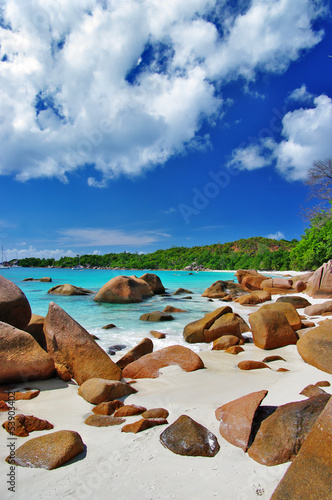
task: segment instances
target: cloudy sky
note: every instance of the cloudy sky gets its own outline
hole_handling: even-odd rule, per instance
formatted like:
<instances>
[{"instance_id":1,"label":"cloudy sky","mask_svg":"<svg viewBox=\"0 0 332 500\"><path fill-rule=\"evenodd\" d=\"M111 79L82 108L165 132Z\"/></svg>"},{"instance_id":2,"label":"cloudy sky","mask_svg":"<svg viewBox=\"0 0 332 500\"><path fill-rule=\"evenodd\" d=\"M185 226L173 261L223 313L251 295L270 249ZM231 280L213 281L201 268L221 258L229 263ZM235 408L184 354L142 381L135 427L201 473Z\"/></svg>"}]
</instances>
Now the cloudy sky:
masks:
<instances>
[{"instance_id":1,"label":"cloudy sky","mask_svg":"<svg viewBox=\"0 0 332 500\"><path fill-rule=\"evenodd\" d=\"M303 181L313 162L332 158L332 20L328 1L320 0L113 0L0 0L0 240L8 259L26 256L58 256L128 250L148 252L173 245L192 246L258 236L292 239L301 237L306 224L300 216L300 206L307 206L308 191Z\"/></svg>"}]
</instances>

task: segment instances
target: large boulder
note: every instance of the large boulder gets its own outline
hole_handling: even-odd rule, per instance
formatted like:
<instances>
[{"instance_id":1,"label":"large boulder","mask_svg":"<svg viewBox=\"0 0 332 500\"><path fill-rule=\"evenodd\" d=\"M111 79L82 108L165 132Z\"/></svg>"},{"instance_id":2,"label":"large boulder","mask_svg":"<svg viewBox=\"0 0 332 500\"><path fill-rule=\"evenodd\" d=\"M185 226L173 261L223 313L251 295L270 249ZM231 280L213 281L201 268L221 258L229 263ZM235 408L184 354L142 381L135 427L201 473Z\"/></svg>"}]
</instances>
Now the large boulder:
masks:
<instances>
[{"instance_id":1,"label":"large boulder","mask_svg":"<svg viewBox=\"0 0 332 500\"><path fill-rule=\"evenodd\" d=\"M223 438L235 446L240 447L243 451L247 451L248 446L253 424L254 417L258 407L266 396L268 392L267 390L262 390L241 397L218 408L215 413L217 419L220 423L219 431Z\"/></svg>"},{"instance_id":2,"label":"large boulder","mask_svg":"<svg viewBox=\"0 0 332 500\"><path fill-rule=\"evenodd\" d=\"M44 322L45 318L43 316L32 314L31 317L29 324L26 326L24 330L32 336L44 350L47 350L46 339L45 340L44 327Z\"/></svg>"},{"instance_id":3,"label":"large boulder","mask_svg":"<svg viewBox=\"0 0 332 500\"><path fill-rule=\"evenodd\" d=\"M139 277L139 279L145 281L149 286L154 294L161 294L165 293L165 289L162 283L160 278L155 274L149 273L145 273L145 274Z\"/></svg>"},{"instance_id":4,"label":"large boulder","mask_svg":"<svg viewBox=\"0 0 332 500\"><path fill-rule=\"evenodd\" d=\"M251 291L263 289L261 287L262 282L266 281L267 278L264 276L258 274L256 275L248 275L244 277L243 278L241 284L247 289Z\"/></svg>"},{"instance_id":5,"label":"large boulder","mask_svg":"<svg viewBox=\"0 0 332 500\"><path fill-rule=\"evenodd\" d=\"M306 363L310 364L323 371L332 374L332 320L325 321L319 326L308 331L301 337L297 343L297 348L300 355Z\"/></svg>"},{"instance_id":6,"label":"large boulder","mask_svg":"<svg viewBox=\"0 0 332 500\"><path fill-rule=\"evenodd\" d=\"M331 313L332 315L332 300L330 300L322 303L310 305L304 308L304 314L311 316L321 315L325 313Z\"/></svg>"},{"instance_id":7,"label":"large boulder","mask_svg":"<svg viewBox=\"0 0 332 500\"><path fill-rule=\"evenodd\" d=\"M155 352L146 355L126 366L123 371L123 376L127 378L132 378L136 379L141 378L158 378L160 369L168 366L175 365L180 366L184 371L189 372L204 368L204 365L200 357L190 349L179 345L175 345L161 349Z\"/></svg>"},{"instance_id":8,"label":"large boulder","mask_svg":"<svg viewBox=\"0 0 332 500\"><path fill-rule=\"evenodd\" d=\"M264 276L256 271L257 270L243 269L238 269L236 272L236 277L238 281L239 284L241 284L243 280L246 276L262 277L265 279L269 279L265 276Z\"/></svg>"},{"instance_id":9,"label":"large boulder","mask_svg":"<svg viewBox=\"0 0 332 500\"><path fill-rule=\"evenodd\" d=\"M5 384L31 380L46 379L52 377L55 369L53 360L48 353L43 350L30 334L18 329L13 326L6 323L0 322L0 384Z\"/></svg>"},{"instance_id":10,"label":"large boulder","mask_svg":"<svg viewBox=\"0 0 332 500\"><path fill-rule=\"evenodd\" d=\"M204 297L213 298L221 298L225 296L225 293L227 288L227 284L225 281L219 280L215 282L203 292L202 296Z\"/></svg>"},{"instance_id":11,"label":"large boulder","mask_svg":"<svg viewBox=\"0 0 332 500\"><path fill-rule=\"evenodd\" d=\"M113 401L137 392L137 391L128 384L119 381L115 381L98 378L89 379L81 385L78 391L78 394L91 404L99 405L101 403Z\"/></svg>"},{"instance_id":12,"label":"large boulder","mask_svg":"<svg viewBox=\"0 0 332 500\"><path fill-rule=\"evenodd\" d=\"M294 459L315 423L320 414L330 399L330 395L320 395L299 402L289 403L278 407L274 413L266 418L261 424L252 445L248 451L249 456L261 464L269 466L278 465Z\"/></svg>"},{"instance_id":13,"label":"large boulder","mask_svg":"<svg viewBox=\"0 0 332 500\"><path fill-rule=\"evenodd\" d=\"M47 294L62 295L68 296L81 295L90 295L94 293L93 291L83 288L79 287L69 284L64 284L62 285L57 285L48 290Z\"/></svg>"},{"instance_id":14,"label":"large boulder","mask_svg":"<svg viewBox=\"0 0 332 500\"><path fill-rule=\"evenodd\" d=\"M280 302L289 303L291 304L297 309L305 308L311 305L309 301L304 297L292 295L290 296L283 296L278 298L276 302L278 303Z\"/></svg>"},{"instance_id":15,"label":"large boulder","mask_svg":"<svg viewBox=\"0 0 332 500\"><path fill-rule=\"evenodd\" d=\"M222 316L232 312L231 307L227 306L223 306L210 313L206 314L203 318L192 322L185 326L183 333L185 340L190 343L209 342L219 337L223 334L235 334L229 330L225 331L219 335L216 328L214 332L216 336L210 340L206 340L206 333L218 319ZM234 316L232 316L232 321L240 324L240 333L242 326L241 319L243 318L238 317L238 321L234 321ZM233 329L234 333L239 331L237 327L234 327ZM209 338L214 335L208 334Z\"/></svg>"},{"instance_id":16,"label":"large boulder","mask_svg":"<svg viewBox=\"0 0 332 500\"><path fill-rule=\"evenodd\" d=\"M275 311L282 312L286 317L288 322L294 331L301 329L301 319L295 307L291 303L287 302L283 302L279 301L274 303L268 304L263 305L260 309L260 311Z\"/></svg>"},{"instance_id":17,"label":"large boulder","mask_svg":"<svg viewBox=\"0 0 332 500\"><path fill-rule=\"evenodd\" d=\"M275 278L271 279L268 279L264 281L261 282L260 286L262 290L265 288L272 288L291 289L292 287L292 281L284 278Z\"/></svg>"},{"instance_id":18,"label":"large boulder","mask_svg":"<svg viewBox=\"0 0 332 500\"><path fill-rule=\"evenodd\" d=\"M307 283L306 293L310 296L315 297L315 293L319 291L324 291L332 294L332 260L327 261L329 262L323 264L321 267L316 270Z\"/></svg>"},{"instance_id":19,"label":"large boulder","mask_svg":"<svg viewBox=\"0 0 332 500\"><path fill-rule=\"evenodd\" d=\"M175 454L189 456L193 456L214 457L218 452L220 448L216 436L203 426L195 421L190 417L186 415L182 415L160 435L160 440L163 445Z\"/></svg>"},{"instance_id":20,"label":"large boulder","mask_svg":"<svg viewBox=\"0 0 332 500\"><path fill-rule=\"evenodd\" d=\"M144 338L141 342L129 351L119 360L115 363L123 370L127 365L135 361L145 355L153 352L153 344L152 340L148 338Z\"/></svg>"},{"instance_id":21,"label":"large boulder","mask_svg":"<svg viewBox=\"0 0 332 500\"><path fill-rule=\"evenodd\" d=\"M66 366L72 376L79 385L91 378L102 378L114 380L120 380L122 376L121 370L109 357L84 328L80 325L59 306L51 301L49 308L44 324L44 328L48 351L55 363Z\"/></svg>"},{"instance_id":22,"label":"large boulder","mask_svg":"<svg viewBox=\"0 0 332 500\"><path fill-rule=\"evenodd\" d=\"M11 325L19 329L24 330L31 318L31 309L28 301L22 290L12 282L0 275L0 321Z\"/></svg>"},{"instance_id":23,"label":"large boulder","mask_svg":"<svg viewBox=\"0 0 332 500\"><path fill-rule=\"evenodd\" d=\"M150 287L146 281L137 278L133 276L130 277L126 276L116 276L108 282L99 290L94 299L96 302L113 303L134 303L141 302L146 298L153 296L153 293Z\"/></svg>"},{"instance_id":24,"label":"large boulder","mask_svg":"<svg viewBox=\"0 0 332 500\"><path fill-rule=\"evenodd\" d=\"M219 317L209 328L204 330L204 341L208 343L212 341L225 335L234 335L243 340L241 333L240 322L239 317L236 313L229 312Z\"/></svg>"},{"instance_id":25,"label":"large boulder","mask_svg":"<svg viewBox=\"0 0 332 500\"><path fill-rule=\"evenodd\" d=\"M5 460L10 464L24 467L41 468L51 470L59 467L84 451L84 444L79 434L75 431L61 430L53 433L31 439L23 444L15 450L13 455L9 455Z\"/></svg>"},{"instance_id":26,"label":"large boulder","mask_svg":"<svg viewBox=\"0 0 332 500\"><path fill-rule=\"evenodd\" d=\"M332 457L332 398L329 402L319 416L303 444L299 452L287 470L286 473L273 494L271 500L299 499L316 500L314 499L327 500L331 499Z\"/></svg>"},{"instance_id":27,"label":"large boulder","mask_svg":"<svg viewBox=\"0 0 332 500\"><path fill-rule=\"evenodd\" d=\"M255 345L262 349L273 349L292 344L296 344L298 339L296 334L290 325L284 313L280 311L265 309L266 306L262 306L258 311L249 315L249 320Z\"/></svg>"}]
</instances>

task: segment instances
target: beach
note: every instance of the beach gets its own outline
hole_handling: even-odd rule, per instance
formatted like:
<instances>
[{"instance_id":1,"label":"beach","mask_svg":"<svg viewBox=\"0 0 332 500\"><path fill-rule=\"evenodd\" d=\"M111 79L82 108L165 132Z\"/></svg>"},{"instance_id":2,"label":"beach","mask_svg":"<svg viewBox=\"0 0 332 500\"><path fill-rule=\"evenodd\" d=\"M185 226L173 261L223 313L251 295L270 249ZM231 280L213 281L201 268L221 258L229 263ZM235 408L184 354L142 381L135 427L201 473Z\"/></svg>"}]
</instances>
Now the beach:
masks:
<instances>
[{"instance_id":1,"label":"beach","mask_svg":"<svg viewBox=\"0 0 332 500\"><path fill-rule=\"evenodd\" d=\"M269 351L260 349L252 343L246 343L242 352L235 356L221 351L211 351L211 344L187 345L197 351L204 363L205 368L189 373L183 371L177 365L162 369L157 379L138 379L133 386L138 392L125 398L125 403L143 406L149 409L162 407L169 411L168 424L172 424L180 415L187 415L205 427L216 436L220 445L220 450L213 458L180 456L163 447L159 438L166 425L155 427L137 434L120 432L122 425L103 428L90 427L83 422L91 413L93 406L78 395L78 387L73 381L67 382L58 379L30 382L28 386L39 388L41 392L35 399L16 402L16 412L45 419L55 425L52 431L73 430L80 434L86 447L85 452L56 470L50 470L16 467L16 488L14 497L19 500L69 498L82 500L91 498L106 499L115 496L120 499L134 500L138 498L145 500L170 499L178 500L186 498L197 500L219 498L234 500L269 499L289 466L289 462L271 467L260 465L240 449L227 442L219 433L219 423L215 416L215 410L228 402L255 391L264 390L269 392L263 404L275 406L306 399L300 392L308 385L323 380L332 382L332 376L305 363L298 353L295 344ZM270 369L242 371L237 366L240 361L247 360L263 361L264 357L271 354L281 356L285 361L275 361L269 364ZM9 436L1 426L0 463L0 475L3 485L9 466L4 460L8 453L7 445ZM231 308L247 321L250 313L257 310L259 306L242 306L236 303L230 303ZM1 499L13 498L13 493L2 487ZM224 304L218 300L211 302L205 300L209 306L216 308ZM114 361L118 360L129 348L111 357ZM321 301L299 293L313 304ZM126 424L138 420L137 416L126 417ZM51 431L34 432L30 437L40 436ZM0 425L6 420L6 413L0 413ZM28 438L17 437L17 447ZM288 368L287 372L277 372L277 368ZM272 302L276 301L279 295L273 295Z\"/></svg>"}]
</instances>

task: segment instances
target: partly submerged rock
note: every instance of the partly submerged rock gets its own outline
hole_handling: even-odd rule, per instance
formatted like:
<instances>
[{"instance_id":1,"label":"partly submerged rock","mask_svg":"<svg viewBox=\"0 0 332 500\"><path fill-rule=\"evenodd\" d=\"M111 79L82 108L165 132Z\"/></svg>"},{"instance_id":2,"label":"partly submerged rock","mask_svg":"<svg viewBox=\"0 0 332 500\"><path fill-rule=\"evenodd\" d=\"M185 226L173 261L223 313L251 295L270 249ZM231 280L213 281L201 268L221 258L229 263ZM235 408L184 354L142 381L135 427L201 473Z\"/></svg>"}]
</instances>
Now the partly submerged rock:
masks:
<instances>
[{"instance_id":1,"label":"partly submerged rock","mask_svg":"<svg viewBox=\"0 0 332 500\"><path fill-rule=\"evenodd\" d=\"M64 284L62 285L57 285L48 290L47 294L62 295L68 296L81 295L90 295L94 293L93 291L83 288L79 287L69 284Z\"/></svg>"},{"instance_id":2,"label":"partly submerged rock","mask_svg":"<svg viewBox=\"0 0 332 500\"><path fill-rule=\"evenodd\" d=\"M145 281L149 286L154 294L161 294L165 293L165 288L162 283L160 278L156 274L150 273L145 273L145 274L139 277L139 279Z\"/></svg>"},{"instance_id":3,"label":"partly submerged rock","mask_svg":"<svg viewBox=\"0 0 332 500\"><path fill-rule=\"evenodd\" d=\"M99 290L94 299L96 302L113 303L132 303L141 302L146 298L153 296L153 292L147 282L134 276L129 277L127 276L116 276L108 282Z\"/></svg>"}]
</instances>

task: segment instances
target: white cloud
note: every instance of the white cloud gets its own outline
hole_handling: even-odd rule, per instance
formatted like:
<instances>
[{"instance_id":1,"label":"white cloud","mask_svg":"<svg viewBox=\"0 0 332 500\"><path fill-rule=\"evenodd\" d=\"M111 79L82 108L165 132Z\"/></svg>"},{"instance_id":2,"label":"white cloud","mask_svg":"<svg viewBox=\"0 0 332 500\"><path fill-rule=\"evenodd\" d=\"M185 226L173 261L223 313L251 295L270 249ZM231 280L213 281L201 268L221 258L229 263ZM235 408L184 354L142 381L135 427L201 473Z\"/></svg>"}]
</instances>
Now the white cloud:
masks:
<instances>
[{"instance_id":1,"label":"white cloud","mask_svg":"<svg viewBox=\"0 0 332 500\"><path fill-rule=\"evenodd\" d=\"M222 116L223 98L218 90L221 84L239 76L252 81L257 71L279 72L286 70L290 63L298 58L302 50L314 47L323 36L312 28L312 21L322 13L322 1L302 0L253 0L248 8L239 9L248 3L239 2L236 13L232 2L212 0L169 0L165 2L153 0L125 0L118 2L91 0L32 0L23 3L19 0L1 0L2 19L0 23L0 142L0 175L14 174L21 181L41 177L55 177L65 183L70 173L87 164L95 165L97 177L89 177L88 184L94 187L105 187L107 179L122 174L137 176L144 170L165 162L172 156L189 150L209 146L209 138L199 136L203 120L214 121ZM223 35L209 19L216 18L223 29Z\"/></svg>"},{"instance_id":2,"label":"white cloud","mask_svg":"<svg viewBox=\"0 0 332 500\"><path fill-rule=\"evenodd\" d=\"M23 248L19 249L15 248L11 249L6 249L5 254L6 252L6 258L9 262L14 259L21 259L30 257L41 258L49 258L57 260L62 257L66 256L70 257L74 257L78 254L70 250L65 251L62 249L38 249L30 245L28 248Z\"/></svg>"},{"instance_id":3,"label":"white cloud","mask_svg":"<svg viewBox=\"0 0 332 500\"><path fill-rule=\"evenodd\" d=\"M275 232L277 233L270 234L265 237L268 238L277 240L284 239L285 237L285 235L280 231Z\"/></svg>"},{"instance_id":4,"label":"white cloud","mask_svg":"<svg viewBox=\"0 0 332 500\"><path fill-rule=\"evenodd\" d=\"M290 101L295 101L304 102L302 103L308 102L312 103L314 97L310 92L309 93L305 84L301 84L303 85L299 88L298 88L291 92L287 99Z\"/></svg>"},{"instance_id":5,"label":"white cloud","mask_svg":"<svg viewBox=\"0 0 332 500\"><path fill-rule=\"evenodd\" d=\"M77 228L69 229L59 232L62 236L60 241L62 245L67 246L95 246L141 246L148 245L160 240L160 237L169 237L170 235L162 233L126 233L120 230L110 230L99 228L87 228L83 229Z\"/></svg>"},{"instance_id":6,"label":"white cloud","mask_svg":"<svg viewBox=\"0 0 332 500\"><path fill-rule=\"evenodd\" d=\"M229 168L243 170L254 170L262 168L271 165L273 160L273 156L271 153L271 148L269 147L271 144L271 140L267 139L269 140L260 141L256 144L251 144L248 146L236 148L232 153L232 157L227 165Z\"/></svg>"}]
</instances>

